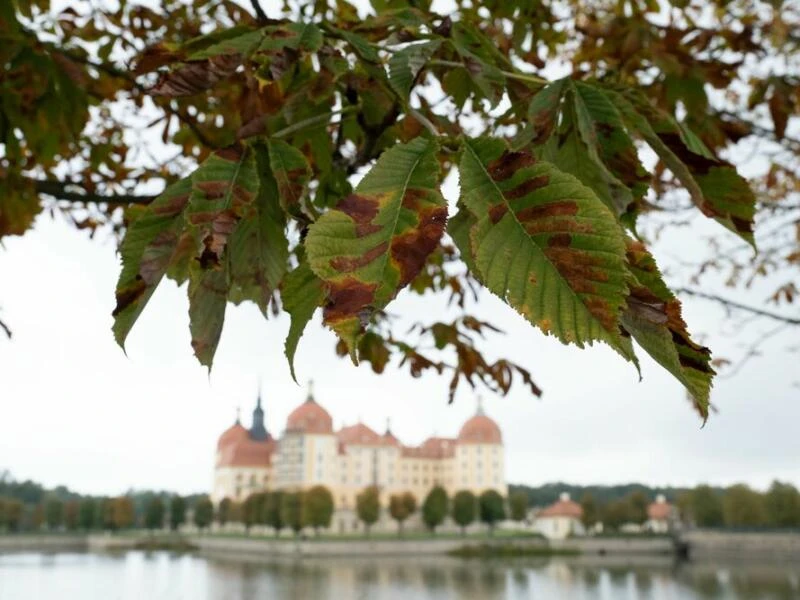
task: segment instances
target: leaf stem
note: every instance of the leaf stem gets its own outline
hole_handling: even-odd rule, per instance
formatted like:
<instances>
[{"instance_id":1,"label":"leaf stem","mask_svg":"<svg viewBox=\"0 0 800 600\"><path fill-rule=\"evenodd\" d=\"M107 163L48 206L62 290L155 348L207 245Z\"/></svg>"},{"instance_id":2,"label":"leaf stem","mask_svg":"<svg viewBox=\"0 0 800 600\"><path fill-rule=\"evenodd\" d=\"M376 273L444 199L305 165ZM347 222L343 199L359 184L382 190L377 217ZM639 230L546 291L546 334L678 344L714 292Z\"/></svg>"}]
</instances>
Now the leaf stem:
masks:
<instances>
[{"instance_id":1,"label":"leaf stem","mask_svg":"<svg viewBox=\"0 0 800 600\"><path fill-rule=\"evenodd\" d=\"M318 115L301 120L273 133L270 137L277 138L282 138L301 130L314 125L322 123L328 124L330 118L336 115L343 115L351 113L357 110L357 106L348 106L338 110L332 111L324 114Z\"/></svg>"},{"instance_id":2,"label":"leaf stem","mask_svg":"<svg viewBox=\"0 0 800 600\"><path fill-rule=\"evenodd\" d=\"M497 69L507 78L539 85L545 85L549 83L549 81L534 75ZM435 66L441 66L455 68L466 68L463 63L456 61L433 59L428 62L428 65Z\"/></svg>"}]
</instances>

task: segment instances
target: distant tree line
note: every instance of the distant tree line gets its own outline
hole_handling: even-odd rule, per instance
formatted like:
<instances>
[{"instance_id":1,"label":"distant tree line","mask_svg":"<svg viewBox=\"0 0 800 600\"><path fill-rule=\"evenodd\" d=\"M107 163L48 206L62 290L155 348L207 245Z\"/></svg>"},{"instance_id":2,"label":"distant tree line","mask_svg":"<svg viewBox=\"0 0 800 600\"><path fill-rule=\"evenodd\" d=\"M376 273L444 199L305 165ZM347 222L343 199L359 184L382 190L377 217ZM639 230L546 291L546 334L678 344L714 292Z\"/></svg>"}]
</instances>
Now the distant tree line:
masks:
<instances>
[{"instance_id":1,"label":"distant tree line","mask_svg":"<svg viewBox=\"0 0 800 600\"><path fill-rule=\"evenodd\" d=\"M6 471L0 474L0 532L47 531L116 531L134 528L159 529L167 527L176 529L187 521L187 507L196 507L206 496L196 494L183 497L166 492L134 491L115 497L89 496L76 493L63 486L50 489L30 480L20 482L13 480Z\"/></svg>"},{"instance_id":2,"label":"distant tree line","mask_svg":"<svg viewBox=\"0 0 800 600\"><path fill-rule=\"evenodd\" d=\"M684 489L674 493L674 502L680 519L687 525L701 527L725 527L795 528L800 527L800 492L793 484L774 481L766 492L762 493L743 484L738 484L725 488L699 485L692 489ZM590 492L584 492L581 498L584 525L590 527L601 521L606 530L616 530L626 523L643 524L647 519L647 507L652 496L639 489L635 489L621 497L600 501Z\"/></svg>"}]
</instances>

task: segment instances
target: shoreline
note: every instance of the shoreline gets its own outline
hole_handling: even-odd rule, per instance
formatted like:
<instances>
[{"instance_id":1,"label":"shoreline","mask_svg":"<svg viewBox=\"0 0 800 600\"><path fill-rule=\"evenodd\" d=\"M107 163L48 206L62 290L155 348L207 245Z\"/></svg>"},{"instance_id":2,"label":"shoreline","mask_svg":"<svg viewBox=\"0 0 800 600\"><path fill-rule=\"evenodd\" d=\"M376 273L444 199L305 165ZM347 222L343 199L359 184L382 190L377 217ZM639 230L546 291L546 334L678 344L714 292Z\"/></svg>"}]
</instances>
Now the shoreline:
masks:
<instances>
[{"instance_id":1,"label":"shoreline","mask_svg":"<svg viewBox=\"0 0 800 600\"><path fill-rule=\"evenodd\" d=\"M247 536L160 534L126 532L119 534L0 534L0 553L85 551L98 552L122 552L131 550L189 552L201 554L251 556L258 558L273 557L311 558L385 556L449 556L465 558L496 558L578 556L616 556L621 557L656 556L678 558L678 553L672 539L667 537L593 537L552 540L528 536L472 537L457 536L388 538L279 538L260 536ZM702 560L714 558L780 561L800 559L800 532L776 533L746 533L697 530L686 534L683 539L689 546L689 560Z\"/></svg>"}]
</instances>

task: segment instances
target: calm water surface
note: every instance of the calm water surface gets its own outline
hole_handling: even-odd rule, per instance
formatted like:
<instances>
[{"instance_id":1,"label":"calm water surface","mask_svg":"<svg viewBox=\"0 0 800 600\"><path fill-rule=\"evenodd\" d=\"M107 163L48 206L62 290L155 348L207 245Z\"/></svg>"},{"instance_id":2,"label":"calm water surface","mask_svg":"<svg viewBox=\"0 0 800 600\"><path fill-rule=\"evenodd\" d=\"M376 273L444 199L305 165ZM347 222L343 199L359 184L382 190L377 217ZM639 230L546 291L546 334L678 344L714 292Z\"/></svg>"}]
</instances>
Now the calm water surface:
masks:
<instances>
[{"instance_id":1,"label":"calm water surface","mask_svg":"<svg viewBox=\"0 0 800 600\"><path fill-rule=\"evenodd\" d=\"M122 554L60 553L51 555L36 553L0 555L0 600L76 599L85 600L215 600L352 598L417 600L426 599L566 599L597 600L636 599L669 600L717 599L747 600L800 599L800 565L678 564L666 559L646 559L626 561L590 557L544 560L483 561L442 558L350 559L318 559L263 561L174 554L163 552L130 552Z\"/></svg>"}]
</instances>

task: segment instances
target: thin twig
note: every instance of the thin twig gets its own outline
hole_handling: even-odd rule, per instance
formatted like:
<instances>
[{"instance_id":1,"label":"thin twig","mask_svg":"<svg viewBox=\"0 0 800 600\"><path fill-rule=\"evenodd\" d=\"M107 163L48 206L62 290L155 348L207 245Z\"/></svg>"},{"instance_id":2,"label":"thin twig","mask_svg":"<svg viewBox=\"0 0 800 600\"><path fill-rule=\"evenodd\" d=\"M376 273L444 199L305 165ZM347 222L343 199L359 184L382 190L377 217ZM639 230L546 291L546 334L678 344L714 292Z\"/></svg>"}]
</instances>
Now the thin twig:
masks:
<instances>
[{"instance_id":1,"label":"thin twig","mask_svg":"<svg viewBox=\"0 0 800 600\"><path fill-rule=\"evenodd\" d=\"M301 120L273 133L270 137L277 138L282 138L298 131L314 125L323 123L327 125L331 117L338 115L343 115L353 112L358 108L355 106L349 106L341 109Z\"/></svg>"},{"instance_id":2,"label":"thin twig","mask_svg":"<svg viewBox=\"0 0 800 600\"><path fill-rule=\"evenodd\" d=\"M74 192L66 190L69 187L76 187L76 184L54 180L32 180L35 189L38 193L50 195L58 199L74 202L117 204L148 204L154 200L157 196L151 195L131 195L127 194L113 195L102 195L90 193L85 190L82 192Z\"/></svg>"},{"instance_id":3,"label":"thin twig","mask_svg":"<svg viewBox=\"0 0 800 600\"><path fill-rule=\"evenodd\" d=\"M534 75L530 74L509 71L498 69L506 78L521 81L528 83L533 83L539 85L545 85L549 83L549 81ZM429 65L450 67L455 68L465 68L465 64L457 61L452 61L435 59L428 62Z\"/></svg>"},{"instance_id":4,"label":"thin twig","mask_svg":"<svg viewBox=\"0 0 800 600\"><path fill-rule=\"evenodd\" d=\"M717 302L727 307L742 310L788 324L795 325L800 325L800 318L794 318L736 302L720 296L699 291L688 288L680 288L675 291L679 294L684 294L701 298Z\"/></svg>"},{"instance_id":5,"label":"thin twig","mask_svg":"<svg viewBox=\"0 0 800 600\"><path fill-rule=\"evenodd\" d=\"M408 110L409 114L431 133L435 137L439 137L441 134L433 123L418 110L414 108L409 107Z\"/></svg>"},{"instance_id":6,"label":"thin twig","mask_svg":"<svg viewBox=\"0 0 800 600\"><path fill-rule=\"evenodd\" d=\"M1 320L0 321L0 329L2 329L5 333L9 339L13 338L12 337L12 332L8 326Z\"/></svg>"},{"instance_id":7,"label":"thin twig","mask_svg":"<svg viewBox=\"0 0 800 600\"><path fill-rule=\"evenodd\" d=\"M267 23L269 19L267 15L263 9L260 5L259 0L250 0L251 5L256 15L256 17L259 23Z\"/></svg>"}]
</instances>

